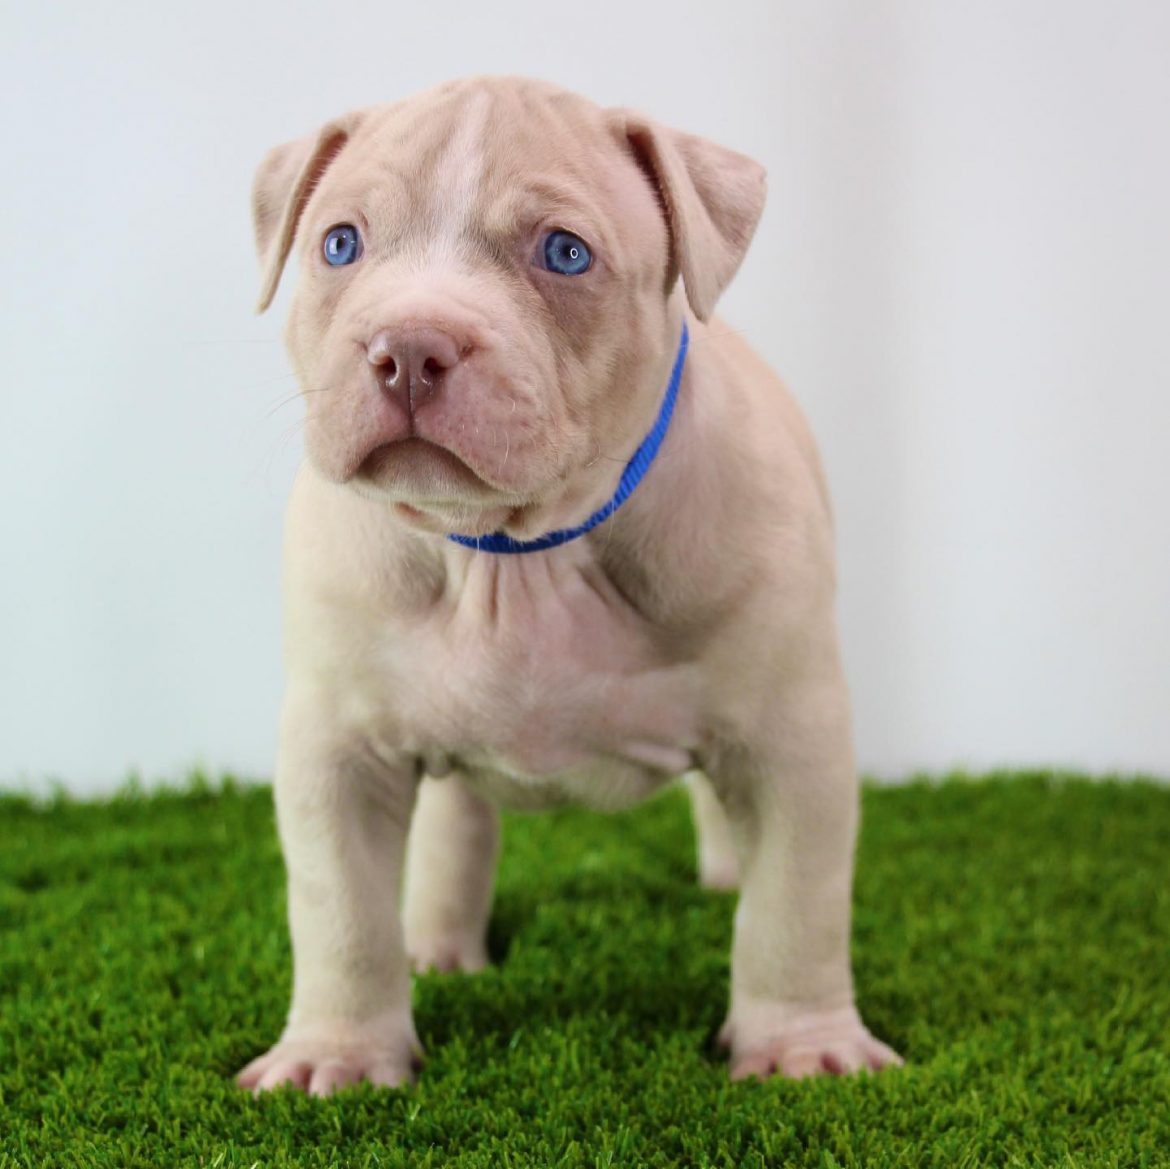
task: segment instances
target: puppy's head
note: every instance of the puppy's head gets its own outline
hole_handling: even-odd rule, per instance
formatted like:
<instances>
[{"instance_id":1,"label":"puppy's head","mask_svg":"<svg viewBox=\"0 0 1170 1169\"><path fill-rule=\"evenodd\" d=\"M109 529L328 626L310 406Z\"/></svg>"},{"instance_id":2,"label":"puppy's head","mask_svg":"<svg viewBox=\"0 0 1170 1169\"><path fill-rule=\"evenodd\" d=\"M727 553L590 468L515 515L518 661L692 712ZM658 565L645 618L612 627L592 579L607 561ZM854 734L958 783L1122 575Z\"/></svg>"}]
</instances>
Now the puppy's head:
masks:
<instances>
[{"instance_id":1,"label":"puppy's head","mask_svg":"<svg viewBox=\"0 0 1170 1169\"><path fill-rule=\"evenodd\" d=\"M408 521L431 531L479 534L502 528L522 538L581 518L607 497L657 408L678 343L679 313L670 296L681 275L691 309L704 320L742 260L764 204L763 169L749 159L705 140L671 131L627 111L607 110L544 83L500 78L453 83L400 103L363 110L330 122L312 137L278 147L265 158L255 180L253 210L263 275L260 309L269 305L291 249L300 252L300 275L286 332L287 345L307 400L306 449L311 462L328 479L389 500Z\"/></svg>"}]
</instances>

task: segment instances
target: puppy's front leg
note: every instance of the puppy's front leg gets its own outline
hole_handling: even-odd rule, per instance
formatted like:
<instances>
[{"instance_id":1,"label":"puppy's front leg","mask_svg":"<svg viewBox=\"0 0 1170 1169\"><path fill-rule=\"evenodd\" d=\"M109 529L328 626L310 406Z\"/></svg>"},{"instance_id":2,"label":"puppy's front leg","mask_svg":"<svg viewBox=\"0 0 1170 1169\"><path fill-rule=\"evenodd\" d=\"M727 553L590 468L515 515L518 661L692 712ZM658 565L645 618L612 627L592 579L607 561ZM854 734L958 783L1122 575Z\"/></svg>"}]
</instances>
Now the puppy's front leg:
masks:
<instances>
[{"instance_id":1,"label":"puppy's front leg","mask_svg":"<svg viewBox=\"0 0 1170 1169\"><path fill-rule=\"evenodd\" d=\"M410 1010L410 979L398 909L403 858L417 780L408 759L388 762L378 757L361 737L337 729L324 697L290 692L283 709L275 793L279 827L288 876L288 906L294 961L292 1004L285 1029L276 1046L241 1070L236 1082L258 1091L289 1083L318 1095L360 1080L395 1086L410 1078L420 1052Z\"/></svg>"},{"instance_id":2,"label":"puppy's front leg","mask_svg":"<svg viewBox=\"0 0 1170 1169\"><path fill-rule=\"evenodd\" d=\"M726 752L713 778L727 809L740 854L742 879L733 946L731 1008L719 1040L731 1049L732 1078L779 1073L793 1078L823 1072L841 1073L902 1062L895 1052L872 1036L864 1026L854 1004L849 948L854 843L859 810L844 682L835 666L828 677L792 684L779 698L779 709L754 741Z\"/></svg>"}]
</instances>

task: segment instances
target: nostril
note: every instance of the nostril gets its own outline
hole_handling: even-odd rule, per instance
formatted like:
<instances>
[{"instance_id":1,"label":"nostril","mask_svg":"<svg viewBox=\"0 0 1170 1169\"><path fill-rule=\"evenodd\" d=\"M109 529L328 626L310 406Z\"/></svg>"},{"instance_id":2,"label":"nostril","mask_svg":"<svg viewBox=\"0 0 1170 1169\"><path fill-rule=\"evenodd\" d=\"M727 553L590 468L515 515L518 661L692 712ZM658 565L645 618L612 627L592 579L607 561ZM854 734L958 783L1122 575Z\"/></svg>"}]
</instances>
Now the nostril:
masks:
<instances>
[{"instance_id":1,"label":"nostril","mask_svg":"<svg viewBox=\"0 0 1170 1169\"><path fill-rule=\"evenodd\" d=\"M428 357L424 362L422 367L423 381L430 383L436 382L446 368L440 361L433 357Z\"/></svg>"},{"instance_id":2,"label":"nostril","mask_svg":"<svg viewBox=\"0 0 1170 1169\"><path fill-rule=\"evenodd\" d=\"M382 368L381 375L385 384L389 386L396 385L398 378L399 366L395 359L391 356L387 356L382 363Z\"/></svg>"},{"instance_id":3,"label":"nostril","mask_svg":"<svg viewBox=\"0 0 1170 1169\"><path fill-rule=\"evenodd\" d=\"M372 365L379 366L393 362L392 354L393 346L393 340L387 331L381 331L373 337L367 346L367 358Z\"/></svg>"}]
</instances>

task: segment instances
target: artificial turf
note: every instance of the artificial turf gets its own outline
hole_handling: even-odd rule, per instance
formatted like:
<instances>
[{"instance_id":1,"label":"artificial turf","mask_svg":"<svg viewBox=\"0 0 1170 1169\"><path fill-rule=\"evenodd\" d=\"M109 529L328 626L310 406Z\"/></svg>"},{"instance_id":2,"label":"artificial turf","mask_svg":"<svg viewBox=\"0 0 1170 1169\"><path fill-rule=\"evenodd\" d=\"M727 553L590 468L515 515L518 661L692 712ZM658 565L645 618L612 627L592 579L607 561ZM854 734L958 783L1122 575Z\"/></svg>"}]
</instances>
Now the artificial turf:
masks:
<instances>
[{"instance_id":1,"label":"artificial turf","mask_svg":"<svg viewBox=\"0 0 1170 1169\"><path fill-rule=\"evenodd\" d=\"M687 805L678 791L617 817L578 811L508 819L491 944L496 966L480 976L430 976L416 981L416 1020L429 1057L418 1084L397 1092L360 1087L323 1101L285 1090L255 1100L232 1086L233 1071L275 1039L284 1018L290 973L282 868L268 789L197 782L185 793L132 793L101 803L0 797L0 1168L168 1166L783 1166L1154 1166L1170 1162L1170 787L1032 774L865 790L853 944L860 1004L872 1029L907 1056L906 1068L858 1078L732 1083L710 1045L724 1010L733 897L696 888Z\"/></svg>"}]
</instances>

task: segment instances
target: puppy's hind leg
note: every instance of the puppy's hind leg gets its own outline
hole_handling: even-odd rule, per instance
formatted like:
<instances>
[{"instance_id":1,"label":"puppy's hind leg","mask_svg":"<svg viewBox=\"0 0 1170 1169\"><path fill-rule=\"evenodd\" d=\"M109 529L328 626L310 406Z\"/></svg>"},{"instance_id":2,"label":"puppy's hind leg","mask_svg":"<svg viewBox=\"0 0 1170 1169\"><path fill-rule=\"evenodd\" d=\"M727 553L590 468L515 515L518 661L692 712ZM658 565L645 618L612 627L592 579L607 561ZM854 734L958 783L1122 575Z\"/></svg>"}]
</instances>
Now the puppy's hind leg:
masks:
<instances>
[{"instance_id":1,"label":"puppy's hind leg","mask_svg":"<svg viewBox=\"0 0 1170 1169\"><path fill-rule=\"evenodd\" d=\"M738 854L727 815L706 776L698 772L690 772L685 781L690 793L696 838L699 881L703 887L718 890L737 889L739 882Z\"/></svg>"},{"instance_id":2,"label":"puppy's hind leg","mask_svg":"<svg viewBox=\"0 0 1170 1169\"><path fill-rule=\"evenodd\" d=\"M499 840L499 816L493 805L469 789L461 778L453 774L441 779L425 778L421 784L409 834L404 919L407 952L416 971L478 971L487 965L486 937L490 913Z\"/></svg>"}]
</instances>

